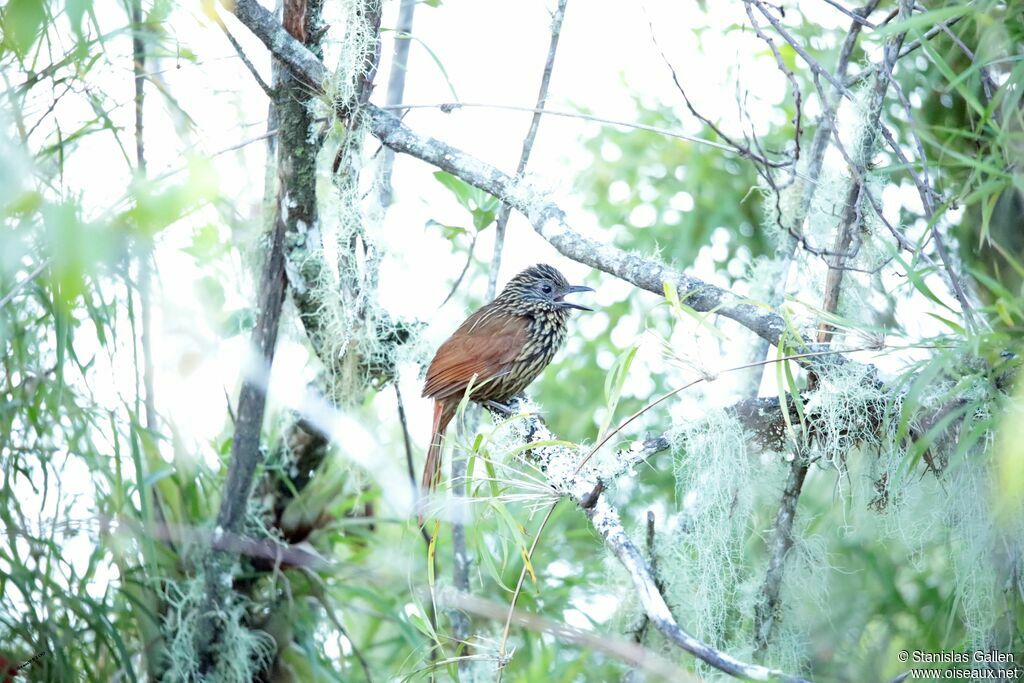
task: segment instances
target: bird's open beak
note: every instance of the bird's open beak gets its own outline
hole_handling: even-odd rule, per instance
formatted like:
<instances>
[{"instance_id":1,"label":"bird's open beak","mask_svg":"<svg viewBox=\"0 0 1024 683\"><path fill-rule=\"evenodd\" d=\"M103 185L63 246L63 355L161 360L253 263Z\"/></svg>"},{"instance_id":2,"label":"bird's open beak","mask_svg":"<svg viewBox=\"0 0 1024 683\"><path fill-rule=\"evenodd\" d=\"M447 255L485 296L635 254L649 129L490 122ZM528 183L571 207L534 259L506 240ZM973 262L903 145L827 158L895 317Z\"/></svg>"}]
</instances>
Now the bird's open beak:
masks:
<instances>
[{"instance_id":1,"label":"bird's open beak","mask_svg":"<svg viewBox=\"0 0 1024 683\"><path fill-rule=\"evenodd\" d=\"M570 286L555 300L560 308L568 308L586 311L592 311L593 309L575 303L564 301L563 297L569 294L583 292L593 292L594 290L590 287L576 285L578 286Z\"/></svg>"}]
</instances>

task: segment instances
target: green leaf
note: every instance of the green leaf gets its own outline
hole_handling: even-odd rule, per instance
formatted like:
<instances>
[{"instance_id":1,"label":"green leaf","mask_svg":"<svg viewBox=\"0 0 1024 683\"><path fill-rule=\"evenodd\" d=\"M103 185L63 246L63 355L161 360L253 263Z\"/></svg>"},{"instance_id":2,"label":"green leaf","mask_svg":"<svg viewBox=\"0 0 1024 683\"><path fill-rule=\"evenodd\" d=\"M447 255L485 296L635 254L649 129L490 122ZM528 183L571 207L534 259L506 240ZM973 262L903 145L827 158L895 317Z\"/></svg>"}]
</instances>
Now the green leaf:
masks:
<instances>
[{"instance_id":1,"label":"green leaf","mask_svg":"<svg viewBox=\"0 0 1024 683\"><path fill-rule=\"evenodd\" d=\"M449 173L442 171L437 171L433 174L436 180L452 192L455 196L458 202L467 209L471 210L470 202L472 197L472 187L460 179Z\"/></svg>"},{"instance_id":2,"label":"green leaf","mask_svg":"<svg viewBox=\"0 0 1024 683\"><path fill-rule=\"evenodd\" d=\"M3 42L6 47L14 51L19 58L24 58L35 42L46 17L45 5L42 0L9 0L3 15Z\"/></svg>"},{"instance_id":3,"label":"green leaf","mask_svg":"<svg viewBox=\"0 0 1024 683\"><path fill-rule=\"evenodd\" d=\"M453 225L444 224L432 219L431 219L426 222L426 227L436 227L441 229L444 236L447 240L452 241L463 235L467 234L470 232L465 228Z\"/></svg>"},{"instance_id":4,"label":"green leaf","mask_svg":"<svg viewBox=\"0 0 1024 683\"><path fill-rule=\"evenodd\" d=\"M203 263L228 251L228 245L221 240L218 228L214 225L208 224L197 229L189 246L182 249Z\"/></svg>"},{"instance_id":5,"label":"green leaf","mask_svg":"<svg viewBox=\"0 0 1024 683\"><path fill-rule=\"evenodd\" d=\"M480 208L476 208L471 211L472 214L474 226L478 232L484 230L495 221L496 213L492 210L488 210Z\"/></svg>"},{"instance_id":6,"label":"green leaf","mask_svg":"<svg viewBox=\"0 0 1024 683\"><path fill-rule=\"evenodd\" d=\"M398 33L398 39L411 40L415 40L425 49L440 71L445 80L454 101L458 102L460 98L458 96L454 86L442 62L438 56L429 45L422 40L413 35L406 33ZM383 32L389 29L382 29Z\"/></svg>"},{"instance_id":7,"label":"green leaf","mask_svg":"<svg viewBox=\"0 0 1024 683\"><path fill-rule=\"evenodd\" d=\"M92 4L91 0L65 0L65 10L75 34L81 39L84 35L82 25L85 15L91 8Z\"/></svg>"},{"instance_id":8,"label":"green leaf","mask_svg":"<svg viewBox=\"0 0 1024 683\"><path fill-rule=\"evenodd\" d=\"M604 437L611 423L620 400L622 389L632 363L638 350L638 346L633 345L618 356L605 378L604 390L606 399L607 411L599 431L598 442Z\"/></svg>"},{"instance_id":9,"label":"green leaf","mask_svg":"<svg viewBox=\"0 0 1024 683\"><path fill-rule=\"evenodd\" d=\"M663 283L663 286L666 298L680 320L685 320L686 317L690 317L697 321L700 326L710 332L720 340L727 341L728 337L720 330L708 321L708 317L718 309L713 309L706 314L702 315L692 308L684 304L680 298L674 283L667 281Z\"/></svg>"},{"instance_id":10,"label":"green leaf","mask_svg":"<svg viewBox=\"0 0 1024 683\"><path fill-rule=\"evenodd\" d=\"M896 21L884 26L880 26L871 33L879 37L922 28L929 29L941 22L945 22L953 18L967 15L973 13L973 9L965 4L957 4L952 6L919 13L900 21Z\"/></svg>"}]
</instances>

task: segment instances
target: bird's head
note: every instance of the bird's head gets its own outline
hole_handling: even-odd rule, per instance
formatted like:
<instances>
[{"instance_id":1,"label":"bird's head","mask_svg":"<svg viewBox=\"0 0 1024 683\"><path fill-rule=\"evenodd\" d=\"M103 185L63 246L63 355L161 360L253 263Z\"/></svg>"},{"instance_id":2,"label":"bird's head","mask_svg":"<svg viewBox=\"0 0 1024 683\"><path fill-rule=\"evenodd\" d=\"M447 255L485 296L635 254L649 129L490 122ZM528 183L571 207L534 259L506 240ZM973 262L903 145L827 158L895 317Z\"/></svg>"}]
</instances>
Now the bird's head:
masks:
<instances>
[{"instance_id":1,"label":"bird's head","mask_svg":"<svg viewBox=\"0 0 1024 683\"><path fill-rule=\"evenodd\" d=\"M555 268L546 264L538 264L523 270L510 280L498 298L500 301L509 303L524 313L555 311L574 309L589 311L593 309L564 300L567 294L594 290L589 287L569 284L565 277Z\"/></svg>"}]
</instances>

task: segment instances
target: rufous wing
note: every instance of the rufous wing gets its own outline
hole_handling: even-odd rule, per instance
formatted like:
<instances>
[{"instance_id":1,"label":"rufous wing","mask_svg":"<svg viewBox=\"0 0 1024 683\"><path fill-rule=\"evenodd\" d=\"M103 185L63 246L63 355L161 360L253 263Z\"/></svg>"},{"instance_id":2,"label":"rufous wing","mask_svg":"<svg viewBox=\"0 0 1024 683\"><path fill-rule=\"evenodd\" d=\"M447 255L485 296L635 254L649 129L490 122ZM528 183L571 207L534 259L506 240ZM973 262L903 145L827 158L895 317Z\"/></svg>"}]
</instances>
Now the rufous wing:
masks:
<instances>
[{"instance_id":1,"label":"rufous wing","mask_svg":"<svg viewBox=\"0 0 1024 683\"><path fill-rule=\"evenodd\" d=\"M528 332L528 319L517 316L510 316L487 305L475 312L439 348L428 369L423 395L439 400L463 394L475 374L474 386L508 373L513 363L526 345Z\"/></svg>"}]
</instances>

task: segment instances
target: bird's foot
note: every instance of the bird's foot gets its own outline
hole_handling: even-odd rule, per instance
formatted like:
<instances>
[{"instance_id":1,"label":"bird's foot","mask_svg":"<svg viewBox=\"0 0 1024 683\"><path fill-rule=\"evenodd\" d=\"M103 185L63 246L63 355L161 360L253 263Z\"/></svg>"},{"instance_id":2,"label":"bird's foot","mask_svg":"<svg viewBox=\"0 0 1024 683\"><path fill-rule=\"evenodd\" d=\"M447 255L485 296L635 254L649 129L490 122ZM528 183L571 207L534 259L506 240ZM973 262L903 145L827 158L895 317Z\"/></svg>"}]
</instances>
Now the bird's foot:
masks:
<instances>
[{"instance_id":1,"label":"bird's foot","mask_svg":"<svg viewBox=\"0 0 1024 683\"><path fill-rule=\"evenodd\" d=\"M484 402L484 406L493 413L497 413L503 417L509 417L515 414L517 411L513 406L511 401L507 403L502 403L497 401L489 400Z\"/></svg>"}]
</instances>

